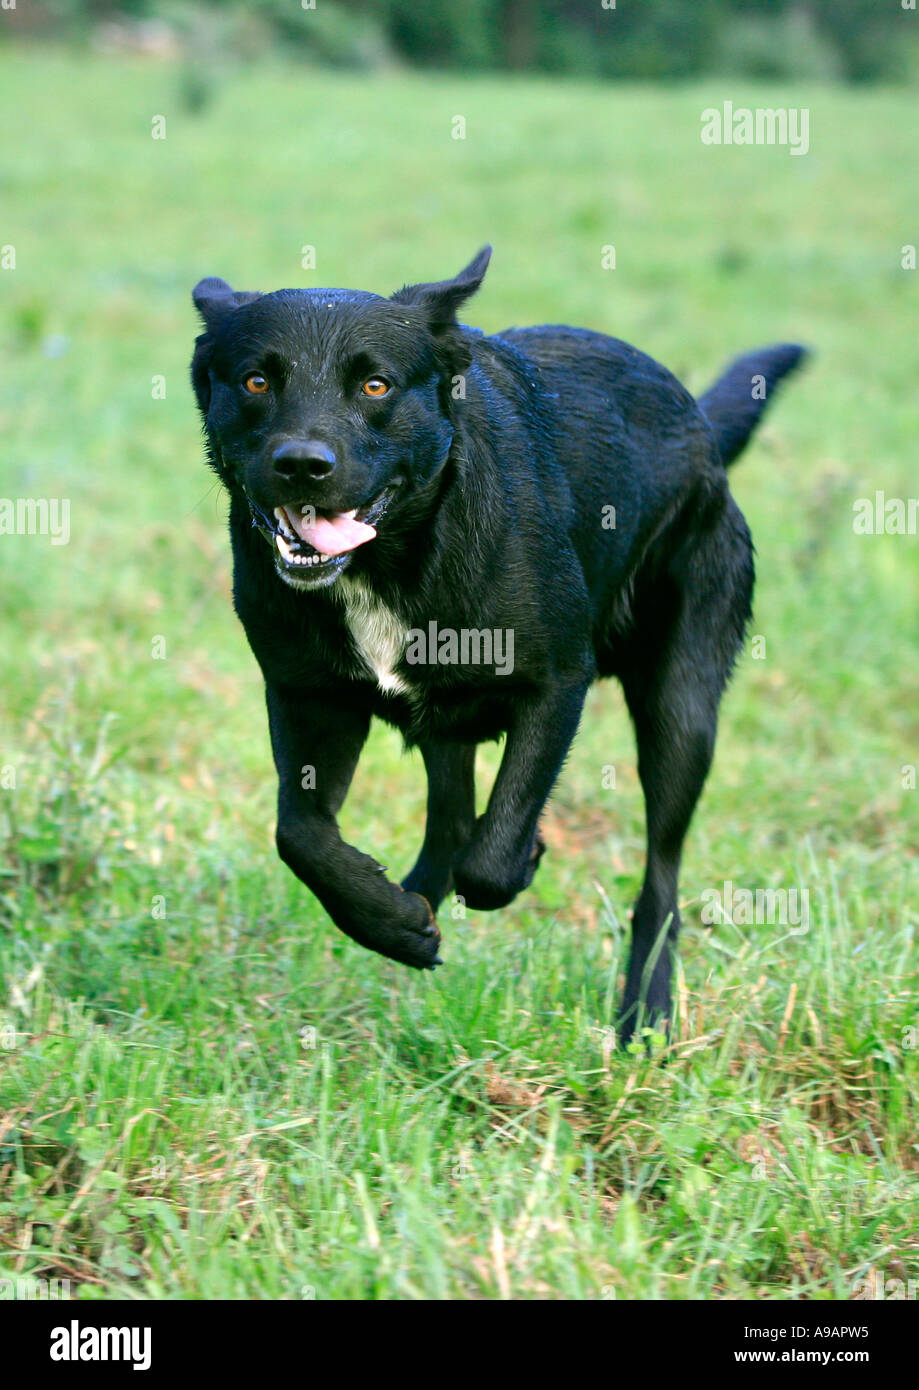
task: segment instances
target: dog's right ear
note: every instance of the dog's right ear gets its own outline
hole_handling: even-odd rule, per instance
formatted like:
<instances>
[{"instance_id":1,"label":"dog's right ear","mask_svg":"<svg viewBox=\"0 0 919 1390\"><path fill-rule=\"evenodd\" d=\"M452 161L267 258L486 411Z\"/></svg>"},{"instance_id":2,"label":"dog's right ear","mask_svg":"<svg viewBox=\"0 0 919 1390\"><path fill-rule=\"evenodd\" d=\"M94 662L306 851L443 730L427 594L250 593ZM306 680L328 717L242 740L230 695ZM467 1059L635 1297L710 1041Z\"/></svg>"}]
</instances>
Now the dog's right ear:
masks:
<instances>
[{"instance_id":1,"label":"dog's right ear","mask_svg":"<svg viewBox=\"0 0 919 1390\"><path fill-rule=\"evenodd\" d=\"M209 368L214 346L213 331L234 310L261 297L259 292L236 292L223 280L217 277L206 277L197 284L192 292L192 299L205 327L205 332L197 338L191 371L193 387L202 416L206 418L210 401L210 389Z\"/></svg>"},{"instance_id":2,"label":"dog's right ear","mask_svg":"<svg viewBox=\"0 0 919 1390\"><path fill-rule=\"evenodd\" d=\"M192 299L207 329L211 331L230 312L261 297L258 292L236 292L223 280L218 277L206 277L197 284L192 292Z\"/></svg>"}]
</instances>

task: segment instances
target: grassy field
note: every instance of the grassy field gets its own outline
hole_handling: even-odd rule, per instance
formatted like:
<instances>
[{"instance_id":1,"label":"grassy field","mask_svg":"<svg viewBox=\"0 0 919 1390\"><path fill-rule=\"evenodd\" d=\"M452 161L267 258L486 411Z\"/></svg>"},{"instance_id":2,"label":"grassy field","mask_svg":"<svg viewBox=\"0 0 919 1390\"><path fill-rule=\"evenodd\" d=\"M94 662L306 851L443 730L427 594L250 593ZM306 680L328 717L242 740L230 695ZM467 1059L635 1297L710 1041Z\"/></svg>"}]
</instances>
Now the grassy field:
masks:
<instances>
[{"instance_id":1,"label":"grassy field","mask_svg":"<svg viewBox=\"0 0 919 1390\"><path fill-rule=\"evenodd\" d=\"M355 78L279 68L188 73L169 65L0 51L2 105L26 133L0 150L0 243L16 246L16 268L0 271L2 496L71 499L71 540L0 535L3 718L0 744L0 1278L67 1277L79 1298L847 1298L864 1275L919 1276L917 921L919 710L919 536L853 534L855 498L917 496L917 273L900 269L901 246L919 241L913 131L899 94L706 86L671 90L409 77ZM497 248L486 286L467 318L487 329L548 320L586 324L634 341L700 390L733 353L783 337L812 343L817 359L789 388L733 477L759 549L754 635L724 705L717 760L689 840L682 881L684 933L675 1030L666 1058L617 1055L611 1030L644 840L633 741L618 688L598 688L545 824L550 848L532 890L508 911L444 922L444 969L422 979L346 942L273 854L274 787L259 675L231 609L224 502L204 467L186 372L195 326L188 291L202 274L220 274L242 289L321 283L391 291L407 280L450 276L488 239ZM346 834L400 873L421 841L422 765L382 728L373 735L343 818ZM737 104L811 107L811 152L702 146L699 112L728 98ZM808 889L810 927L701 922L703 894L729 880L738 887Z\"/></svg>"}]
</instances>

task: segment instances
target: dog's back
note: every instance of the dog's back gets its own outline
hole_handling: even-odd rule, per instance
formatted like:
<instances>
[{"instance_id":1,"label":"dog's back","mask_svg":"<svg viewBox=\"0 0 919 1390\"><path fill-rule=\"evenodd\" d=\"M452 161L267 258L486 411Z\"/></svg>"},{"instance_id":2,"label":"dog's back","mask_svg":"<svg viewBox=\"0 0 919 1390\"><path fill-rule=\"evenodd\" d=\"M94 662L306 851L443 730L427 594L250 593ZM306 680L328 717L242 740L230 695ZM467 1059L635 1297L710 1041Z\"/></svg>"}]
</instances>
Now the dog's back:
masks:
<instances>
[{"instance_id":1,"label":"dog's back","mask_svg":"<svg viewBox=\"0 0 919 1390\"><path fill-rule=\"evenodd\" d=\"M514 329L497 336L523 353L537 370L539 386L550 395L560 423L558 449L574 499L572 538L592 590L597 582L610 593L627 578L636 557L699 488L720 493L725 485L710 428L692 396L668 370L630 345L601 333L558 325L547 325L529 329Z\"/></svg>"}]
</instances>

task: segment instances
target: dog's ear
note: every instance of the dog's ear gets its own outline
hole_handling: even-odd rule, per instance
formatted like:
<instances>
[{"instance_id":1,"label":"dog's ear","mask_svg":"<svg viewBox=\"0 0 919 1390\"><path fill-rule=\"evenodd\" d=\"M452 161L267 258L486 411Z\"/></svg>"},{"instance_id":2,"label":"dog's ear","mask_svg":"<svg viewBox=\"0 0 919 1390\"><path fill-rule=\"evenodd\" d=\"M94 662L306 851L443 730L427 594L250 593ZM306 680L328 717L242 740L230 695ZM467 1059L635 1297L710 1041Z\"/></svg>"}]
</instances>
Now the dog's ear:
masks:
<instances>
[{"instance_id":1,"label":"dog's ear","mask_svg":"<svg viewBox=\"0 0 919 1390\"><path fill-rule=\"evenodd\" d=\"M197 338L192 364L192 383L201 413L206 418L210 400L210 388L209 369L214 346L213 332L228 314L236 309L261 297L259 292L236 292L223 280L217 277L206 277L197 284L192 292L192 298L205 326L205 332Z\"/></svg>"},{"instance_id":2,"label":"dog's ear","mask_svg":"<svg viewBox=\"0 0 919 1390\"><path fill-rule=\"evenodd\" d=\"M449 328L456 323L456 313L461 304L480 288L492 254L492 247L488 245L482 249L469 265L451 280L406 286L392 296L392 302L420 307L426 311L431 329L435 332Z\"/></svg>"},{"instance_id":3,"label":"dog's ear","mask_svg":"<svg viewBox=\"0 0 919 1390\"><path fill-rule=\"evenodd\" d=\"M226 314L261 297L258 292L236 292L223 280L217 277L206 277L197 284L192 292L192 299L207 329L213 329Z\"/></svg>"},{"instance_id":4,"label":"dog's ear","mask_svg":"<svg viewBox=\"0 0 919 1390\"><path fill-rule=\"evenodd\" d=\"M479 289L493 251L490 245L483 248L469 265L451 280L406 286L392 296L392 302L416 308L423 314L435 344L436 357L445 380L465 371L471 360L471 350L468 338L457 322L456 313L461 304ZM443 398L449 411L449 399L445 393Z\"/></svg>"}]
</instances>

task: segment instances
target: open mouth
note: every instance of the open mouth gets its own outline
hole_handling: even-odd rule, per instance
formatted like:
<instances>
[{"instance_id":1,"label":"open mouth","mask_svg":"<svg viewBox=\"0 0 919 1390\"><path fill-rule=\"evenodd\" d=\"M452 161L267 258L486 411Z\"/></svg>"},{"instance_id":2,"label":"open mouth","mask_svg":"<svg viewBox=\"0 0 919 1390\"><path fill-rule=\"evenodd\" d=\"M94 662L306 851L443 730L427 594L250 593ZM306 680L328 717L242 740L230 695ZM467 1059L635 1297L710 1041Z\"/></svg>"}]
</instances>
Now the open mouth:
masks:
<instances>
[{"instance_id":1,"label":"open mouth","mask_svg":"<svg viewBox=\"0 0 919 1390\"><path fill-rule=\"evenodd\" d=\"M395 488L390 486L365 506L347 511L321 511L308 504L289 503L275 508L272 518L250 502L254 523L272 546L278 574L294 587L310 587L331 582L349 563L355 550L377 536L376 525L386 511Z\"/></svg>"}]
</instances>

